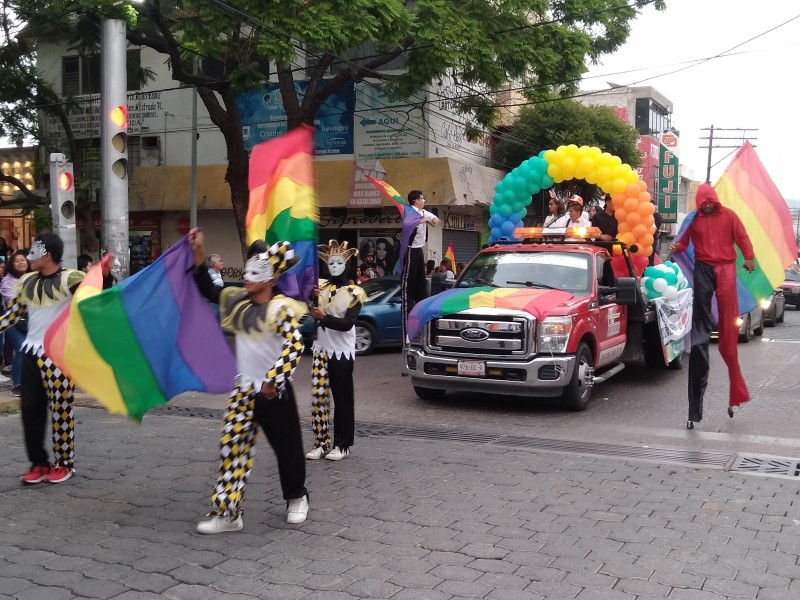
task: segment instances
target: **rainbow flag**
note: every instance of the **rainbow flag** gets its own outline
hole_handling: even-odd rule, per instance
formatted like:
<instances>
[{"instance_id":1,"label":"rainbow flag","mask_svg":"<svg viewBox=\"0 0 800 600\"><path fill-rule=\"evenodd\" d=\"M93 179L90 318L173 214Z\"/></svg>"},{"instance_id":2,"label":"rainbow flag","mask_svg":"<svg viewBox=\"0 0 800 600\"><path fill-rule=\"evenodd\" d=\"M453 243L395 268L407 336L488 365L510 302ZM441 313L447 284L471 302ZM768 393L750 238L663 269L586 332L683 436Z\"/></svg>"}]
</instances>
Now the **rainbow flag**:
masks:
<instances>
[{"instance_id":1,"label":"rainbow flag","mask_svg":"<svg viewBox=\"0 0 800 600\"><path fill-rule=\"evenodd\" d=\"M542 319L555 307L573 298L573 294L559 290L524 288L503 288L480 287L476 288L458 288L445 291L430 297L416 304L408 315L407 338L409 342L415 340L427 323L442 316L473 308L504 308L522 310L532 315L537 319Z\"/></svg>"},{"instance_id":2,"label":"rainbow flag","mask_svg":"<svg viewBox=\"0 0 800 600\"><path fill-rule=\"evenodd\" d=\"M213 313L198 291L191 272L194 255L185 236L150 266L109 289L102 290L102 267L98 263L87 274L70 303L45 333L45 351L79 387L100 401L110 412L127 415L139 422L149 408L166 402L174 396L187 391L222 393L231 390L237 370L234 357Z\"/></svg>"},{"instance_id":3,"label":"rainbow flag","mask_svg":"<svg viewBox=\"0 0 800 600\"><path fill-rule=\"evenodd\" d=\"M743 258L737 247L737 287L740 315L748 312L764 299L768 298L784 279L784 271L797 258L797 247L788 206L749 142L745 142L714 187L722 204L735 212L742 222L753 245L757 269L751 274L742 268ZM673 260L678 263L689 280L693 283L694 250L691 243L687 251L673 256ZM682 225L676 241L683 236L696 215L696 210L687 216Z\"/></svg>"},{"instance_id":4,"label":"rainbow flag","mask_svg":"<svg viewBox=\"0 0 800 600\"><path fill-rule=\"evenodd\" d=\"M246 240L248 245L259 239L264 239L269 247L277 241L290 241L301 263L279 277L278 283L283 293L301 301L307 301L311 291L318 283L318 235L319 211L316 197L313 161L313 128L304 124L283 135L255 146L250 157L248 186L250 191L248 209L245 220Z\"/></svg>"},{"instance_id":5,"label":"rainbow flag","mask_svg":"<svg viewBox=\"0 0 800 600\"><path fill-rule=\"evenodd\" d=\"M403 271L409 246L413 236L415 228L419 225L423 218L391 185L384 181L375 179L369 176L366 176L368 180L374 184L385 196L391 200L397 209L402 219L400 254L399 259L395 265L395 273L400 275Z\"/></svg>"},{"instance_id":6,"label":"rainbow flag","mask_svg":"<svg viewBox=\"0 0 800 600\"><path fill-rule=\"evenodd\" d=\"M452 242L450 242L444 256L449 261L451 270L455 276L457 272L454 251Z\"/></svg>"}]
</instances>

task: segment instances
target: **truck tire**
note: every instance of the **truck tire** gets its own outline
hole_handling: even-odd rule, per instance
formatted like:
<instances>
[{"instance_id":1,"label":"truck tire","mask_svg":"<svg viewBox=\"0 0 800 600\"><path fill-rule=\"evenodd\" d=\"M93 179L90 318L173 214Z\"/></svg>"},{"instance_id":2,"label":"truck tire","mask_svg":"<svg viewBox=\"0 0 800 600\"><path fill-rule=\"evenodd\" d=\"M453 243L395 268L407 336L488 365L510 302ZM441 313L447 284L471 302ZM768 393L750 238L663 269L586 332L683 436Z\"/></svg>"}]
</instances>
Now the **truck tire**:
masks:
<instances>
[{"instance_id":1,"label":"truck tire","mask_svg":"<svg viewBox=\"0 0 800 600\"><path fill-rule=\"evenodd\" d=\"M593 363L593 359L591 351L585 342L581 342L578 347L576 353L576 361L571 380L564 389L561 398L563 407L567 410L575 412L584 411L587 407L590 399L592 386L587 384L586 378L592 376Z\"/></svg>"},{"instance_id":2,"label":"truck tire","mask_svg":"<svg viewBox=\"0 0 800 600\"><path fill-rule=\"evenodd\" d=\"M439 389L429 388L418 386L413 386L415 392L420 399L427 400L438 400L443 398L445 394L445 390Z\"/></svg>"}]
</instances>

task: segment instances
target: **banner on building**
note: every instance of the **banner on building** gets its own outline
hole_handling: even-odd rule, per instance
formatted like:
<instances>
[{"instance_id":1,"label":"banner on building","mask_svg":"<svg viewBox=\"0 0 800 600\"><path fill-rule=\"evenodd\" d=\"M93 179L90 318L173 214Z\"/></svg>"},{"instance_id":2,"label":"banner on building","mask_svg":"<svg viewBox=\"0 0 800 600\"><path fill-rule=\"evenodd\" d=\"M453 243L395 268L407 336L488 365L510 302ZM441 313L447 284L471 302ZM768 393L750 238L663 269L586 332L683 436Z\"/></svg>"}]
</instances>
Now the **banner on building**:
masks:
<instances>
[{"instance_id":1,"label":"banner on building","mask_svg":"<svg viewBox=\"0 0 800 600\"><path fill-rule=\"evenodd\" d=\"M272 83L236 96L236 103L240 116L245 146L249 152L256 144L278 137L288 131L288 122L279 86ZM353 114L355 102L354 83L350 81L345 83L335 92L328 96L318 110L314 120L314 155L346 155L353 154ZM309 82L299 80L294 82L295 90L301 103ZM330 80L323 80L321 87L327 85Z\"/></svg>"},{"instance_id":2,"label":"banner on building","mask_svg":"<svg viewBox=\"0 0 800 600\"><path fill-rule=\"evenodd\" d=\"M425 104L423 96L415 95L408 99L393 102L383 92L383 84L376 82L364 82L356 86L356 106L354 122L355 136L355 152L357 160L384 158L425 158L425 141L427 133L423 109Z\"/></svg>"},{"instance_id":3,"label":"banner on building","mask_svg":"<svg viewBox=\"0 0 800 600\"><path fill-rule=\"evenodd\" d=\"M366 163L362 163L358 161L354 161L353 175L348 203L349 208L381 207L383 203L383 197L381 191L365 177L368 175L377 178L385 175L385 171L378 160L373 160Z\"/></svg>"}]
</instances>

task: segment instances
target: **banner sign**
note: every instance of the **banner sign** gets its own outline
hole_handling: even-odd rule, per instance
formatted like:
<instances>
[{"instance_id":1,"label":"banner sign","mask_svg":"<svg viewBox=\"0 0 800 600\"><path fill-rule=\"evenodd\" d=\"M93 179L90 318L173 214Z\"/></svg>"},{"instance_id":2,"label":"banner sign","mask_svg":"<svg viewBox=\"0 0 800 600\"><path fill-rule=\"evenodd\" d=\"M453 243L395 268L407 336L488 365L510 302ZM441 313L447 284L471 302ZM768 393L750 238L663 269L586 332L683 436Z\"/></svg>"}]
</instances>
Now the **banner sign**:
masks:
<instances>
[{"instance_id":1,"label":"banner sign","mask_svg":"<svg viewBox=\"0 0 800 600\"><path fill-rule=\"evenodd\" d=\"M690 338L692 318L693 291L690 287L678 292L678 297L674 300L668 300L664 297L660 297L653 300L656 309L660 335L665 359L668 364L690 347Z\"/></svg>"},{"instance_id":2,"label":"banner sign","mask_svg":"<svg viewBox=\"0 0 800 600\"><path fill-rule=\"evenodd\" d=\"M663 223L677 223L679 184L680 180L678 150L679 152L679 131L671 130L664 133L661 138L660 149L658 185L657 189L658 211L663 218Z\"/></svg>"}]
</instances>

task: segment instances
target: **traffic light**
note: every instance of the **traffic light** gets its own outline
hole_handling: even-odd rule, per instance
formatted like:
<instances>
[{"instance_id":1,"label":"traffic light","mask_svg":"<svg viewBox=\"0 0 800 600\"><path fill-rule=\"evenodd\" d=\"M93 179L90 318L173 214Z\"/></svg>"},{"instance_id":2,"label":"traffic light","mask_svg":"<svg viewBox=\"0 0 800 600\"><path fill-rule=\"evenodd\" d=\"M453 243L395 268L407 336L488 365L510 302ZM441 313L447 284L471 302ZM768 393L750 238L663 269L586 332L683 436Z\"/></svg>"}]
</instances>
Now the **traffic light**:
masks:
<instances>
[{"instance_id":1,"label":"traffic light","mask_svg":"<svg viewBox=\"0 0 800 600\"><path fill-rule=\"evenodd\" d=\"M108 116L109 135L110 139L109 158L109 162L113 175L121 180L126 180L127 176L127 164L128 160L127 149L127 144L128 110L126 106L115 106L111 110Z\"/></svg>"},{"instance_id":2,"label":"traffic light","mask_svg":"<svg viewBox=\"0 0 800 600\"><path fill-rule=\"evenodd\" d=\"M65 154L53 153L50 158L51 205L53 222L53 230L64 240L64 254L61 262L65 267L75 268L77 263L77 246L75 192L75 183L72 163L66 162Z\"/></svg>"}]
</instances>

